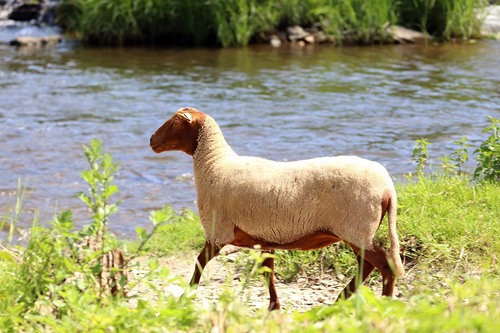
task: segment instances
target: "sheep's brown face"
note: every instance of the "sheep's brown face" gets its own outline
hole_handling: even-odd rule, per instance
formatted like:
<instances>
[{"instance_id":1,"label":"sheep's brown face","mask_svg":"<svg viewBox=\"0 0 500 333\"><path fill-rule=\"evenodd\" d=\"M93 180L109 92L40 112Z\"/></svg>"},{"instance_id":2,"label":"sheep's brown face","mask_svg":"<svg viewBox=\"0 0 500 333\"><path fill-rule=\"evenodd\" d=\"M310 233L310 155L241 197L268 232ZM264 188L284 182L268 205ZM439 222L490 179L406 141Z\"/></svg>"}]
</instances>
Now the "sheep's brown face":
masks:
<instances>
[{"instance_id":1,"label":"sheep's brown face","mask_svg":"<svg viewBox=\"0 0 500 333\"><path fill-rule=\"evenodd\" d=\"M152 135L150 141L150 145L155 153L160 153L165 151L180 150L192 156L197 147L197 140L199 132L205 116L202 112L192 108L181 108Z\"/></svg>"}]
</instances>

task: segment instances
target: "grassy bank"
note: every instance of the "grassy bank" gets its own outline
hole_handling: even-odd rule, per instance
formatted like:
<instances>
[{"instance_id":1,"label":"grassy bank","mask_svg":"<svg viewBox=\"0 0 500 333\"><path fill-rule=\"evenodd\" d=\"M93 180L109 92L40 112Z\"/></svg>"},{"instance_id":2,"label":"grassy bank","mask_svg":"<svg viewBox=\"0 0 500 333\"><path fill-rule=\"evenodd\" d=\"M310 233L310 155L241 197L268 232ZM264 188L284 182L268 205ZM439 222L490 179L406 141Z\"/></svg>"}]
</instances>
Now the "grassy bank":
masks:
<instances>
[{"instance_id":1,"label":"grassy bank","mask_svg":"<svg viewBox=\"0 0 500 333\"><path fill-rule=\"evenodd\" d=\"M390 42L391 38L386 31L387 25L398 24L430 34L439 40L447 40L451 38L470 38L479 35L480 20L475 16L475 10L487 2L482 0L444 0L440 1L418 0L376 0L372 1L356 0L278 0L272 1L250 0L211 0L205 1L185 0L137 0L133 1L121 0L110 1L104 0L63 0L58 10L58 23L90 44L120 45L133 43L220 46L243 46L253 41L261 40L270 34L282 31L288 26L299 25L319 29L330 35L335 43L377 43Z\"/></svg>"},{"instance_id":2,"label":"grassy bank","mask_svg":"<svg viewBox=\"0 0 500 333\"><path fill-rule=\"evenodd\" d=\"M292 311L268 313L265 309L256 309L240 303L230 288L221 286L219 301L206 307L194 299L196 293L180 282L188 291L180 298L168 295L157 285L157 281L179 281L155 260L156 256L189 255L203 245L203 236L197 216L189 210L177 212L167 206L151 213L152 231L136 228L138 240L132 244L118 240L106 229L117 207L112 198L118 189L113 183L113 175L118 168L110 155L103 153L101 143L94 140L84 151L91 168L81 173L89 188L88 192L78 195L91 214L91 224L80 228L74 226L71 212L65 211L54 217L49 226L41 226L36 219L33 226L25 232L26 242L19 246L12 242L17 216L22 205L18 203L14 215L0 217L1 230L11 230L0 245L0 332L114 332L118 331L159 332L183 331L196 332L328 332L495 332L500 324L500 270L497 262L500 251L500 156L500 120L492 118L492 124L486 131L491 134L476 150L478 165L471 179L461 171L469 155L465 138L456 142L458 148L443 159L440 174L424 174L429 155L426 140L418 140L412 158L417 164L417 173L404 182L398 183L398 228L406 264L406 276L398 281L399 299L380 297L371 290L381 282L376 273L353 297L332 306L320 306L301 313ZM354 257L349 249L341 245L310 252L278 251L276 263L277 275L282 280L293 280L297 275L314 276L322 269L334 276L339 274L354 275ZM148 285L154 297L128 296L139 285ZM378 243L385 245L388 226L384 222L378 234ZM252 266L261 259L257 251L243 264ZM139 267L134 258L152 257ZM141 277L131 278L127 272L142 272ZM250 274L249 279L261 279L260 274Z\"/></svg>"}]
</instances>

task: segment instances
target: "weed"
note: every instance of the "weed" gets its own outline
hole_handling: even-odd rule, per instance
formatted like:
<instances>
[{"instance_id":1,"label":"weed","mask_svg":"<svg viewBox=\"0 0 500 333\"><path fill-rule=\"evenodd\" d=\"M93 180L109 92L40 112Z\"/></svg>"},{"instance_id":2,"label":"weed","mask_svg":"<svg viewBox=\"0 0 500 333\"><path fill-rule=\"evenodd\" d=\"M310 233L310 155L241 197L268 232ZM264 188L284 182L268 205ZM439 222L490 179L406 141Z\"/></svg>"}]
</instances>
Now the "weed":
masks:
<instances>
[{"instance_id":1,"label":"weed","mask_svg":"<svg viewBox=\"0 0 500 333\"><path fill-rule=\"evenodd\" d=\"M482 181L493 182L500 182L500 119L490 117L491 125L482 131L486 133L491 132L490 136L485 140L475 152L478 154L477 162L477 166L473 174L474 179Z\"/></svg>"},{"instance_id":2,"label":"weed","mask_svg":"<svg viewBox=\"0 0 500 333\"><path fill-rule=\"evenodd\" d=\"M457 173L457 166L454 164L452 159L447 155L446 155L443 157L438 159L442 161L441 165L441 168L443 171L446 177L449 177Z\"/></svg>"},{"instance_id":3,"label":"weed","mask_svg":"<svg viewBox=\"0 0 500 333\"><path fill-rule=\"evenodd\" d=\"M429 155L428 146L430 143L425 138L423 139L416 140L416 144L413 150L412 156L411 156L410 160L416 163L417 163L417 167L416 171L418 176L421 177L424 175L424 169L429 159Z\"/></svg>"},{"instance_id":4,"label":"weed","mask_svg":"<svg viewBox=\"0 0 500 333\"><path fill-rule=\"evenodd\" d=\"M458 174L458 175L462 174L463 170L463 166L469 159L468 148L472 147L471 145L467 143L467 137L463 137L459 140L454 141L454 144L459 146L451 155L451 160L454 162L453 165L454 168Z\"/></svg>"}]
</instances>

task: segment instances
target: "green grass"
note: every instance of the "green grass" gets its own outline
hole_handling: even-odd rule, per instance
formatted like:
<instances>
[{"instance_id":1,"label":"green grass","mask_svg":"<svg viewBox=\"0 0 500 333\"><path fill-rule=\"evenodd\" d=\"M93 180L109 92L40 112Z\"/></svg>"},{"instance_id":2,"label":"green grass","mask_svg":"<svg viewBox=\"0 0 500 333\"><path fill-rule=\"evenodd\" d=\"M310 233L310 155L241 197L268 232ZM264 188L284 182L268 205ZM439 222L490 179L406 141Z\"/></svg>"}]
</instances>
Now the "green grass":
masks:
<instances>
[{"instance_id":1,"label":"green grass","mask_svg":"<svg viewBox=\"0 0 500 333\"><path fill-rule=\"evenodd\" d=\"M204 233L199 220L199 216L194 213L189 209L185 209L177 214L171 207L165 206L162 210L167 212L168 216L164 223L155 231L153 235L143 247L144 253L150 253L159 256L170 256L183 252L200 251L203 247L205 243ZM132 250L138 248L138 242L131 242L128 247Z\"/></svg>"},{"instance_id":2,"label":"green grass","mask_svg":"<svg viewBox=\"0 0 500 333\"><path fill-rule=\"evenodd\" d=\"M454 177L450 178L438 177L434 179L425 178L399 186L399 220L400 232L403 236L403 245L410 253L414 253L438 265L447 267L458 264L462 261L472 264L490 265L495 256L500 250L500 239L498 235L500 231L500 186L488 183L474 186L465 178Z\"/></svg>"},{"instance_id":3,"label":"green grass","mask_svg":"<svg viewBox=\"0 0 500 333\"><path fill-rule=\"evenodd\" d=\"M453 38L470 38L478 35L481 21L475 16L475 10L486 3L482 0L374 0L370 1L358 0L276 0L272 1L256 0L116 0L62 0L57 12L57 21L66 31L80 36L85 43L119 45L128 44L168 44L218 46L244 46L264 33L270 33L296 24L308 27L319 24L322 30L334 36L336 43L359 43L364 44L388 42L390 38L385 29L388 25L397 23L421 31L427 32L439 39L446 40Z\"/></svg>"}]
</instances>

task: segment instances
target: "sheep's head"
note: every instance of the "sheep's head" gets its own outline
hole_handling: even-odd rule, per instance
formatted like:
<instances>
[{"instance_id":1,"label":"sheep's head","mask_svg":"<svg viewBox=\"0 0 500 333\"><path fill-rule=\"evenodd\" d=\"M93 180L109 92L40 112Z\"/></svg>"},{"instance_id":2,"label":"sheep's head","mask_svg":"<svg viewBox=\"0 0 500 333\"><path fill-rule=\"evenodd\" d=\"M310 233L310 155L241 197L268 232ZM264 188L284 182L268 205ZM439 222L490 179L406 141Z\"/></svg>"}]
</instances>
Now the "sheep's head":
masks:
<instances>
[{"instance_id":1,"label":"sheep's head","mask_svg":"<svg viewBox=\"0 0 500 333\"><path fill-rule=\"evenodd\" d=\"M150 145L155 153L160 153L166 151L179 150L191 155L195 152L198 143L197 141L200 129L205 118L205 114L193 108L181 108L169 119L151 136Z\"/></svg>"}]
</instances>

